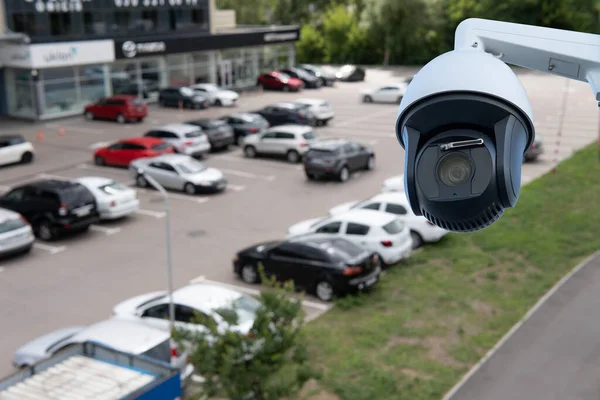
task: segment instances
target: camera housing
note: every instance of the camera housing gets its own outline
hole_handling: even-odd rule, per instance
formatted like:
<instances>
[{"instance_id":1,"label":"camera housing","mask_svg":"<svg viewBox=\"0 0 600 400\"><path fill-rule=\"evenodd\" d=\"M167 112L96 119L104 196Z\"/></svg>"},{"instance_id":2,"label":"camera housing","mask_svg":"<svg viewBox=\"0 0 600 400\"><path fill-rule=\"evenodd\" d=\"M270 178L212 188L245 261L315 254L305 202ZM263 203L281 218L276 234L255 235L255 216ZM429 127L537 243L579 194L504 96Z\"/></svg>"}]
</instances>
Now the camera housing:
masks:
<instances>
[{"instance_id":1,"label":"camera housing","mask_svg":"<svg viewBox=\"0 0 600 400\"><path fill-rule=\"evenodd\" d=\"M397 139L405 150L405 192L415 215L422 215L439 227L456 232L471 232L485 228L500 218L505 209L516 206L520 190L523 155L535 139L532 109L524 87L508 65L494 56L483 51L469 48L447 52L433 59L416 74L408 87L400 105L396 125Z\"/></svg>"}]
</instances>

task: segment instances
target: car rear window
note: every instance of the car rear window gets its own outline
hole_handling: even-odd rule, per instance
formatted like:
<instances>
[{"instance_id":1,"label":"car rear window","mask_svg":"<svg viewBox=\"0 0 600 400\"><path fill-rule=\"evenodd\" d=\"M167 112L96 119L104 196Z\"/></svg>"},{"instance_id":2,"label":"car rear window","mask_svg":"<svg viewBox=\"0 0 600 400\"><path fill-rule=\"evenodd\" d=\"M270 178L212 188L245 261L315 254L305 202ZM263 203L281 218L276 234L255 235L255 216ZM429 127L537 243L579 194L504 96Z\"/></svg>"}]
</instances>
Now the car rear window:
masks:
<instances>
[{"instance_id":1,"label":"car rear window","mask_svg":"<svg viewBox=\"0 0 600 400\"><path fill-rule=\"evenodd\" d=\"M61 201L69 205L76 204L80 204L84 203L87 204L95 202L95 200L92 194L88 189L81 185L76 185L67 189L61 190L59 194Z\"/></svg>"},{"instance_id":2,"label":"car rear window","mask_svg":"<svg viewBox=\"0 0 600 400\"><path fill-rule=\"evenodd\" d=\"M112 182L112 183L104 185L99 186L98 189L105 193L109 195L114 195L122 192L127 190L128 188L116 182Z\"/></svg>"},{"instance_id":3,"label":"car rear window","mask_svg":"<svg viewBox=\"0 0 600 400\"><path fill-rule=\"evenodd\" d=\"M351 259L357 258L365 252L365 250L349 241L341 239L329 239L318 243L319 247L326 251L331 258L333 262L338 262L340 261L345 262Z\"/></svg>"},{"instance_id":4,"label":"car rear window","mask_svg":"<svg viewBox=\"0 0 600 400\"><path fill-rule=\"evenodd\" d=\"M168 143L162 143L158 144L151 146L151 149L156 151L160 151L168 149L170 146L170 144Z\"/></svg>"},{"instance_id":5,"label":"car rear window","mask_svg":"<svg viewBox=\"0 0 600 400\"><path fill-rule=\"evenodd\" d=\"M26 222L20 218L15 218L17 219L8 219L1 222L0 223L0 234L6 233L14 230L22 228L26 226Z\"/></svg>"},{"instance_id":6,"label":"car rear window","mask_svg":"<svg viewBox=\"0 0 600 400\"><path fill-rule=\"evenodd\" d=\"M317 138L316 133L313 131L305 133L301 136L306 140L312 140Z\"/></svg>"},{"instance_id":7,"label":"car rear window","mask_svg":"<svg viewBox=\"0 0 600 400\"><path fill-rule=\"evenodd\" d=\"M337 149L311 149L307 154L309 158L328 158L336 156L339 152L339 150Z\"/></svg>"},{"instance_id":8,"label":"car rear window","mask_svg":"<svg viewBox=\"0 0 600 400\"><path fill-rule=\"evenodd\" d=\"M242 324L247 322L252 321L256 318L256 314L258 310L261 306L260 302L254 298L250 296L242 296L233 301L232 306L236 313L238 317L238 324Z\"/></svg>"},{"instance_id":9,"label":"car rear window","mask_svg":"<svg viewBox=\"0 0 600 400\"><path fill-rule=\"evenodd\" d=\"M146 351L142 355L155 359L168 363L172 362L171 361L171 351L170 340L166 340L158 345Z\"/></svg>"},{"instance_id":10,"label":"car rear window","mask_svg":"<svg viewBox=\"0 0 600 400\"><path fill-rule=\"evenodd\" d=\"M394 220L387 224L383 226L384 231L388 233L389 234L397 234L401 232L404 229L405 225L400 219L394 219Z\"/></svg>"},{"instance_id":11,"label":"car rear window","mask_svg":"<svg viewBox=\"0 0 600 400\"><path fill-rule=\"evenodd\" d=\"M192 138L201 137L204 133L200 130L197 131L189 132L185 134L185 137L188 138Z\"/></svg>"}]
</instances>

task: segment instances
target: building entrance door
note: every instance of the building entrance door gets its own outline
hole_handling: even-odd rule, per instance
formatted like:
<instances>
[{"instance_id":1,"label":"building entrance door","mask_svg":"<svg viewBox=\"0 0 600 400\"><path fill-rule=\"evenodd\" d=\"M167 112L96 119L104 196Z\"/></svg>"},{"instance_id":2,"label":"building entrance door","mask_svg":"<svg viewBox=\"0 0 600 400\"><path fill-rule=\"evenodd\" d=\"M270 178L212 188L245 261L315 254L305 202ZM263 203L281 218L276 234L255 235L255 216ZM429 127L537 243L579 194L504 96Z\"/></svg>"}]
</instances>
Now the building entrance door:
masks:
<instances>
[{"instance_id":1,"label":"building entrance door","mask_svg":"<svg viewBox=\"0 0 600 400\"><path fill-rule=\"evenodd\" d=\"M229 60L224 60L220 62L219 69L219 86L226 88L231 88L233 85L233 74L232 62Z\"/></svg>"}]
</instances>

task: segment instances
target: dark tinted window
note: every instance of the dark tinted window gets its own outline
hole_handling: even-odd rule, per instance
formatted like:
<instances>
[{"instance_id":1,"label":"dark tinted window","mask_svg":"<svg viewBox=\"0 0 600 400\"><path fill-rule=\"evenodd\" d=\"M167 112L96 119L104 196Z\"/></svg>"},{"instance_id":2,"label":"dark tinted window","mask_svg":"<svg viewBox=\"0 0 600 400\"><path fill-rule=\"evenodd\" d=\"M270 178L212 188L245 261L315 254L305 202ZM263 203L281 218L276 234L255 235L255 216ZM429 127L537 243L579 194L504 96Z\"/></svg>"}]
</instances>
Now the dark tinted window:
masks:
<instances>
[{"instance_id":1,"label":"dark tinted window","mask_svg":"<svg viewBox=\"0 0 600 400\"><path fill-rule=\"evenodd\" d=\"M291 133L278 132L275 137L278 139L295 139L295 135Z\"/></svg>"},{"instance_id":2,"label":"dark tinted window","mask_svg":"<svg viewBox=\"0 0 600 400\"><path fill-rule=\"evenodd\" d=\"M148 137L152 137L159 138L163 137L161 132L159 131L151 131L149 132L148 132L143 136Z\"/></svg>"},{"instance_id":3,"label":"dark tinted window","mask_svg":"<svg viewBox=\"0 0 600 400\"><path fill-rule=\"evenodd\" d=\"M334 239L318 242L319 247L320 247L326 252L330 259L334 262L346 262L359 256L366 252L365 250L359 246L354 244L348 240L340 239Z\"/></svg>"},{"instance_id":4,"label":"dark tinted window","mask_svg":"<svg viewBox=\"0 0 600 400\"><path fill-rule=\"evenodd\" d=\"M11 231L25 227L27 224L23 219L19 218L14 218L16 219L9 219L2 222L0 222L0 234L6 233Z\"/></svg>"},{"instance_id":5,"label":"dark tinted window","mask_svg":"<svg viewBox=\"0 0 600 400\"><path fill-rule=\"evenodd\" d=\"M407 210L401 205L397 204L387 204L385 210L386 212L401 215L407 214Z\"/></svg>"},{"instance_id":6,"label":"dark tinted window","mask_svg":"<svg viewBox=\"0 0 600 400\"><path fill-rule=\"evenodd\" d=\"M195 311L192 308L180 305L176 305L175 308L175 320L181 322L187 323L191 323L193 320L195 315Z\"/></svg>"},{"instance_id":7,"label":"dark tinted window","mask_svg":"<svg viewBox=\"0 0 600 400\"><path fill-rule=\"evenodd\" d=\"M3 196L4 199L12 201L18 201L22 200L24 196L25 190L24 188L17 188L12 190Z\"/></svg>"},{"instance_id":8,"label":"dark tinted window","mask_svg":"<svg viewBox=\"0 0 600 400\"><path fill-rule=\"evenodd\" d=\"M185 134L185 137L188 138L192 138L201 137L204 133L200 130L192 132L190 132Z\"/></svg>"},{"instance_id":9,"label":"dark tinted window","mask_svg":"<svg viewBox=\"0 0 600 400\"><path fill-rule=\"evenodd\" d=\"M375 210L379 210L381 205L381 203L372 203L365 205L359 208L366 209Z\"/></svg>"},{"instance_id":10,"label":"dark tinted window","mask_svg":"<svg viewBox=\"0 0 600 400\"><path fill-rule=\"evenodd\" d=\"M22 137L13 137L8 140L9 145L16 145L21 144L26 142L24 138ZM0 141L1 143L1 138Z\"/></svg>"},{"instance_id":11,"label":"dark tinted window","mask_svg":"<svg viewBox=\"0 0 600 400\"><path fill-rule=\"evenodd\" d=\"M369 226L361 224L353 223L348 223L346 230L346 233L350 235L362 235L362 236L366 235L369 231Z\"/></svg>"},{"instance_id":12,"label":"dark tinted window","mask_svg":"<svg viewBox=\"0 0 600 400\"><path fill-rule=\"evenodd\" d=\"M332 150L316 149L312 149L307 153L308 158L331 158L336 156L339 154L339 150Z\"/></svg>"},{"instance_id":13,"label":"dark tinted window","mask_svg":"<svg viewBox=\"0 0 600 400\"><path fill-rule=\"evenodd\" d=\"M171 363L171 350L170 341L168 338L167 340L141 354L150 358L159 360L167 363Z\"/></svg>"},{"instance_id":14,"label":"dark tinted window","mask_svg":"<svg viewBox=\"0 0 600 400\"><path fill-rule=\"evenodd\" d=\"M82 185L75 185L71 187L72 188L61 190L59 194L61 201L67 204L77 204L86 203L86 204L95 202L95 199L92 193L86 188Z\"/></svg>"},{"instance_id":15,"label":"dark tinted window","mask_svg":"<svg viewBox=\"0 0 600 400\"><path fill-rule=\"evenodd\" d=\"M122 143L118 143L111 145L107 148L110 150L120 150L124 149L124 144Z\"/></svg>"},{"instance_id":16,"label":"dark tinted window","mask_svg":"<svg viewBox=\"0 0 600 400\"><path fill-rule=\"evenodd\" d=\"M305 140L312 140L317 138L315 137L317 137L315 133L311 131L311 132L304 133L302 136Z\"/></svg>"},{"instance_id":17,"label":"dark tinted window","mask_svg":"<svg viewBox=\"0 0 600 400\"><path fill-rule=\"evenodd\" d=\"M276 256L283 257L302 258L306 258L305 254L302 252L302 248L289 243L283 243L270 251L270 254Z\"/></svg>"},{"instance_id":18,"label":"dark tinted window","mask_svg":"<svg viewBox=\"0 0 600 400\"><path fill-rule=\"evenodd\" d=\"M167 138L176 139L180 137L175 133L167 131L161 131L161 136L159 136L163 138Z\"/></svg>"},{"instance_id":19,"label":"dark tinted window","mask_svg":"<svg viewBox=\"0 0 600 400\"><path fill-rule=\"evenodd\" d=\"M150 308L145 311L142 315L144 317L163 319L168 319L169 317L169 308L168 304L161 304Z\"/></svg>"},{"instance_id":20,"label":"dark tinted window","mask_svg":"<svg viewBox=\"0 0 600 400\"><path fill-rule=\"evenodd\" d=\"M211 120L203 123L202 126L203 126L207 128L216 128L221 127L226 125L227 124L223 121L219 120Z\"/></svg>"},{"instance_id":21,"label":"dark tinted window","mask_svg":"<svg viewBox=\"0 0 600 400\"><path fill-rule=\"evenodd\" d=\"M167 143L161 143L159 144L158 144L151 146L151 149L156 151L160 151L168 149L171 146Z\"/></svg>"},{"instance_id":22,"label":"dark tinted window","mask_svg":"<svg viewBox=\"0 0 600 400\"><path fill-rule=\"evenodd\" d=\"M383 228L387 233L392 234L397 234L401 232L404 228L404 224L400 219L396 219L391 222L383 226Z\"/></svg>"},{"instance_id":23,"label":"dark tinted window","mask_svg":"<svg viewBox=\"0 0 600 400\"><path fill-rule=\"evenodd\" d=\"M318 233L338 233L341 227L341 222L333 222L322 226L315 231Z\"/></svg>"},{"instance_id":24,"label":"dark tinted window","mask_svg":"<svg viewBox=\"0 0 600 400\"><path fill-rule=\"evenodd\" d=\"M144 150L147 148L144 146L139 144L129 143L123 143L122 145L122 149L125 150L136 150L136 151L140 150Z\"/></svg>"}]
</instances>

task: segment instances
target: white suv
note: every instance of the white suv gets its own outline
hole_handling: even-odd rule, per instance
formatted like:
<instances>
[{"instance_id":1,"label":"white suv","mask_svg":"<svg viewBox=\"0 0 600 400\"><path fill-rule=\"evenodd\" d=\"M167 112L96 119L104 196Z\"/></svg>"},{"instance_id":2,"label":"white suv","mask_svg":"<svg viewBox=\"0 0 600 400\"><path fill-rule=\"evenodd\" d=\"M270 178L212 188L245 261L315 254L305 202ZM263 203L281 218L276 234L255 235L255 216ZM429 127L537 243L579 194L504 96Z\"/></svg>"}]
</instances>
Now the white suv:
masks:
<instances>
[{"instance_id":1,"label":"white suv","mask_svg":"<svg viewBox=\"0 0 600 400\"><path fill-rule=\"evenodd\" d=\"M179 153L191 156L203 156L210 151L211 146L207 136L199 127L189 124L175 123L153 128L143 136L158 138L162 139L171 144L175 149Z\"/></svg>"},{"instance_id":2,"label":"white suv","mask_svg":"<svg viewBox=\"0 0 600 400\"><path fill-rule=\"evenodd\" d=\"M308 151L311 144L315 143L318 139L312 127L303 125L280 125L266 130L259 134L246 136L244 139L243 147L245 156L252 158L258 155L266 155L285 156L288 161L294 163L299 162L304 154Z\"/></svg>"},{"instance_id":3,"label":"white suv","mask_svg":"<svg viewBox=\"0 0 600 400\"><path fill-rule=\"evenodd\" d=\"M316 119L318 125L326 125L329 121L335 117L335 114L329 103L323 100L306 98L296 99L295 103L305 106L312 112Z\"/></svg>"},{"instance_id":4,"label":"white suv","mask_svg":"<svg viewBox=\"0 0 600 400\"><path fill-rule=\"evenodd\" d=\"M35 155L35 151L32 144L24 139L21 135L0 135L0 166L18 163L29 163L33 161Z\"/></svg>"}]
</instances>

